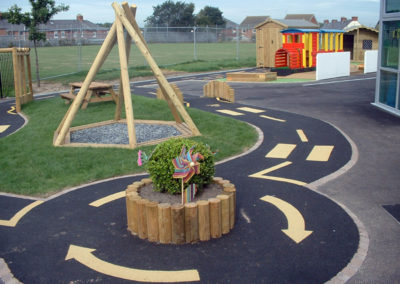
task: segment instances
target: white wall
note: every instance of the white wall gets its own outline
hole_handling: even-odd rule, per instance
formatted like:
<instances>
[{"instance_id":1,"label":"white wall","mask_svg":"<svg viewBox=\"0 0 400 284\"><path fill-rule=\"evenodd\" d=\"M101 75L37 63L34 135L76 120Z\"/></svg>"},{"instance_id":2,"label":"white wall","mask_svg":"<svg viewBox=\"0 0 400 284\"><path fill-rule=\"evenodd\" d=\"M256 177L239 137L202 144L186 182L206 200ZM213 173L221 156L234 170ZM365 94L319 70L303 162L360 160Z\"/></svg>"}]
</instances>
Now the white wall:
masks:
<instances>
[{"instance_id":1,"label":"white wall","mask_svg":"<svg viewBox=\"0 0 400 284\"><path fill-rule=\"evenodd\" d=\"M317 55L316 76L316 80L319 80L339 77L346 76L350 76L350 52L338 52L334 53L318 53Z\"/></svg>"},{"instance_id":2,"label":"white wall","mask_svg":"<svg viewBox=\"0 0 400 284\"><path fill-rule=\"evenodd\" d=\"M378 60L378 50L368 50L370 51L365 51L364 60L364 73L375 72L377 72Z\"/></svg>"}]
</instances>

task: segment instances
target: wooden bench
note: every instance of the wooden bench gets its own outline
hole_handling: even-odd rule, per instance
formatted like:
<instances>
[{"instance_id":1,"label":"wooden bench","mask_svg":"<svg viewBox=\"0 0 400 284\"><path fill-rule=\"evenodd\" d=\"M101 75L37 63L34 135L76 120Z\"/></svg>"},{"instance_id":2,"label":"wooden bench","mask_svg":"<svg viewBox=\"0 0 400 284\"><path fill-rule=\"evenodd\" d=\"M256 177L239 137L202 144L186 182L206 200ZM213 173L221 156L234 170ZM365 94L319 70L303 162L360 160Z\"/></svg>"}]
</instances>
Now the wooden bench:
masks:
<instances>
[{"instance_id":1,"label":"wooden bench","mask_svg":"<svg viewBox=\"0 0 400 284\"><path fill-rule=\"evenodd\" d=\"M250 72L235 72L233 73L227 73L227 81L249 82L261 82L272 81L277 79L277 73L275 72L252 73Z\"/></svg>"},{"instance_id":2,"label":"wooden bench","mask_svg":"<svg viewBox=\"0 0 400 284\"><path fill-rule=\"evenodd\" d=\"M93 103L94 102L114 101L117 102L118 98L117 94L114 91L111 84L108 84L96 82L92 82L89 87L82 104L82 109L86 109L89 102ZM76 96L75 91L81 88L83 83L81 82L70 83L70 89L69 93L61 94L61 98L65 99L68 105ZM110 97L105 95L110 94Z\"/></svg>"}]
</instances>

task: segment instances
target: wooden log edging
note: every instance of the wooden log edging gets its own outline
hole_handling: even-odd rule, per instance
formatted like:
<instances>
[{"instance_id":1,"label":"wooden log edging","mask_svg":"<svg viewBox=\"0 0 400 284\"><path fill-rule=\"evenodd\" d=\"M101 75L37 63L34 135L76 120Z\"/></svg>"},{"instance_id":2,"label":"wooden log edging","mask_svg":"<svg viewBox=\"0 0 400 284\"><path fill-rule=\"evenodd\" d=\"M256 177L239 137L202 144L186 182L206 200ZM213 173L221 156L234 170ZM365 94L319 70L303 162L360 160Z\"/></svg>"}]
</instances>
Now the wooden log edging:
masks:
<instances>
[{"instance_id":1,"label":"wooden log edging","mask_svg":"<svg viewBox=\"0 0 400 284\"><path fill-rule=\"evenodd\" d=\"M164 244L177 244L192 243L200 241L207 241L213 238L218 238L225 234L229 233L233 228L235 223L236 201L236 188L232 183L219 177L214 177L213 182L223 186L223 193L213 198L206 200L201 200L183 205L179 204L159 203L140 197L139 193L141 187L152 183L151 178L145 178L127 186L126 193L127 226L131 234L135 235L142 239L146 239L152 242L156 242Z\"/></svg>"}]
</instances>

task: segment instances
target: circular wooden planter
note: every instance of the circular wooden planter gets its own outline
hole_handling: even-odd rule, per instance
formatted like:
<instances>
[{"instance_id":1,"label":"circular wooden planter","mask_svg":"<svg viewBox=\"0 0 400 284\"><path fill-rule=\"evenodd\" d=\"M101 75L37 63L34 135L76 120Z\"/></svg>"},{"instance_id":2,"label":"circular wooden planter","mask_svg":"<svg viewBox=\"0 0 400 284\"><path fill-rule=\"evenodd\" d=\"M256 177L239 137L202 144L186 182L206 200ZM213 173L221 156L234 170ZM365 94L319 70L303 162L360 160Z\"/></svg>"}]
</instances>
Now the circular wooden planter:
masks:
<instances>
[{"instance_id":1,"label":"circular wooden planter","mask_svg":"<svg viewBox=\"0 0 400 284\"><path fill-rule=\"evenodd\" d=\"M147 239L152 242L158 242L164 244L177 244L190 243L200 241L207 241L213 238L218 238L227 233L234 227L236 206L236 191L235 186L228 181L218 177L214 177L214 182L223 187L223 193L207 200L202 200L185 204L186 205L178 204L160 203L139 197L140 188L153 182L150 178L143 179L128 186L126 190L126 200L128 231L142 239Z\"/></svg>"}]
</instances>

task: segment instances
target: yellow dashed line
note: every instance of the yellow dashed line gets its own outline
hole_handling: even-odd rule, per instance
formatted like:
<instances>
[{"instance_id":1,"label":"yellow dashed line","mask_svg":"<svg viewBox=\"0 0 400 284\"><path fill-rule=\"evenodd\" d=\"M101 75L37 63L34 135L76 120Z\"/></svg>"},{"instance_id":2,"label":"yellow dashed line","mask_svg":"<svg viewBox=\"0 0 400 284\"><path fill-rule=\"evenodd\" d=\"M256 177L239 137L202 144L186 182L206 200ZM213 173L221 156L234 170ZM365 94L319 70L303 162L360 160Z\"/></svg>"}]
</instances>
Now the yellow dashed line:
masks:
<instances>
[{"instance_id":1,"label":"yellow dashed line","mask_svg":"<svg viewBox=\"0 0 400 284\"><path fill-rule=\"evenodd\" d=\"M222 110L217 110L218 112L234 116L240 116L245 114L242 113L229 110L225 110L226 109Z\"/></svg>"},{"instance_id":2,"label":"yellow dashed line","mask_svg":"<svg viewBox=\"0 0 400 284\"><path fill-rule=\"evenodd\" d=\"M286 120L276 118L264 115L260 115L260 117L275 121L282 122L286 122Z\"/></svg>"},{"instance_id":3,"label":"yellow dashed line","mask_svg":"<svg viewBox=\"0 0 400 284\"><path fill-rule=\"evenodd\" d=\"M302 142L308 142L308 139L303 130L299 129L296 130L298 135L300 138Z\"/></svg>"},{"instance_id":4,"label":"yellow dashed line","mask_svg":"<svg viewBox=\"0 0 400 284\"><path fill-rule=\"evenodd\" d=\"M329 160L331 153L334 147L335 146L314 146L312 150L306 159L306 160L311 161L325 162Z\"/></svg>"},{"instance_id":5,"label":"yellow dashed line","mask_svg":"<svg viewBox=\"0 0 400 284\"><path fill-rule=\"evenodd\" d=\"M10 126L11 125L0 125L0 133L2 133L7 130Z\"/></svg>"},{"instance_id":6,"label":"yellow dashed line","mask_svg":"<svg viewBox=\"0 0 400 284\"><path fill-rule=\"evenodd\" d=\"M275 158L286 159L296 147L298 145L293 144L289 144L279 143L264 157L269 158Z\"/></svg>"},{"instance_id":7,"label":"yellow dashed line","mask_svg":"<svg viewBox=\"0 0 400 284\"><path fill-rule=\"evenodd\" d=\"M280 177L264 175L266 174L274 171L292 164L292 162L288 161L282 163L277 165L261 171L251 175L249 175L249 177L256 178L260 178L264 179L277 181L282 182L290 183L302 186L305 186L307 183L297 180Z\"/></svg>"},{"instance_id":8,"label":"yellow dashed line","mask_svg":"<svg viewBox=\"0 0 400 284\"><path fill-rule=\"evenodd\" d=\"M121 191L107 196L103 198L97 200L89 204L91 206L95 207L99 207L105 204L121 198L125 197L126 194L125 191Z\"/></svg>"},{"instance_id":9,"label":"yellow dashed line","mask_svg":"<svg viewBox=\"0 0 400 284\"><path fill-rule=\"evenodd\" d=\"M258 109L247 107L239 107L241 108L236 108L239 110L252 113L261 113L266 111Z\"/></svg>"}]
</instances>

